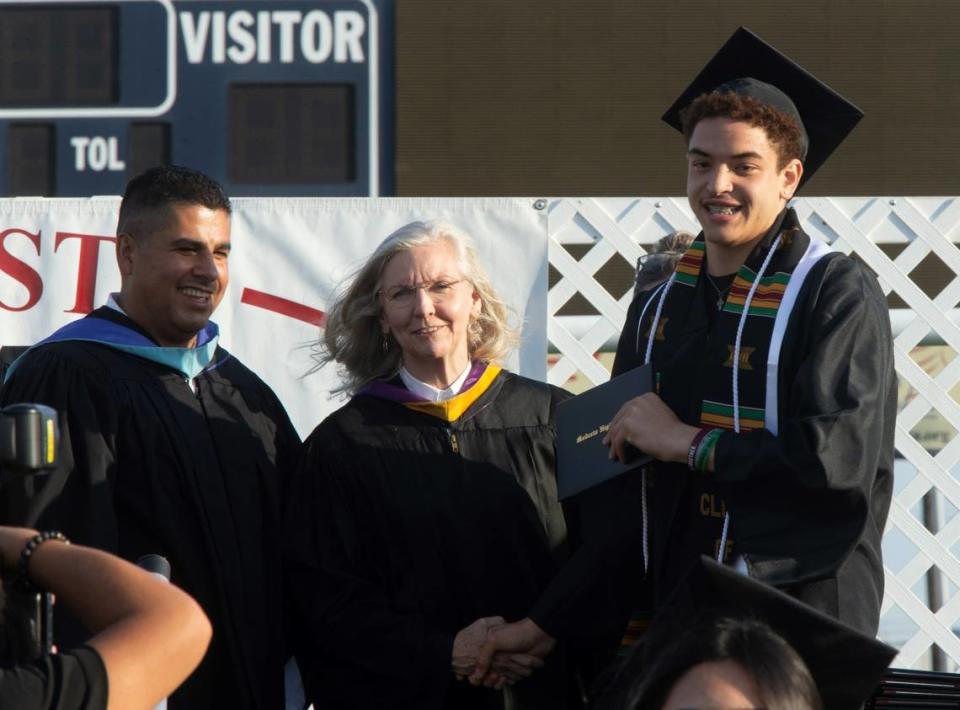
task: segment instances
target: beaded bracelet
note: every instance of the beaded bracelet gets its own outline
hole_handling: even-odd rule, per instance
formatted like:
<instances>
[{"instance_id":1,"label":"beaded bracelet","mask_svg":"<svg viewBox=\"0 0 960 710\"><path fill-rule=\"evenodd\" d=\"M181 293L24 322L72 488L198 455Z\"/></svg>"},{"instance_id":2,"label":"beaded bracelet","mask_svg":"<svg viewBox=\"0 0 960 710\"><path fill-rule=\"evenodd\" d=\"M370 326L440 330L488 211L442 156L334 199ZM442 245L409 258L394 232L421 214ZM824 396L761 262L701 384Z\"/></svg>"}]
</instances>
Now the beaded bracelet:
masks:
<instances>
[{"instance_id":1,"label":"beaded bracelet","mask_svg":"<svg viewBox=\"0 0 960 710\"><path fill-rule=\"evenodd\" d=\"M706 427L699 430L693 439L688 450L687 463L690 470L696 470L695 466L697 450L701 442L712 430Z\"/></svg>"},{"instance_id":2,"label":"beaded bracelet","mask_svg":"<svg viewBox=\"0 0 960 710\"><path fill-rule=\"evenodd\" d=\"M722 429L712 429L701 441L695 454L694 461L695 470L701 472L707 472L710 455L715 447L720 437L724 433Z\"/></svg>"},{"instance_id":3,"label":"beaded bracelet","mask_svg":"<svg viewBox=\"0 0 960 710\"><path fill-rule=\"evenodd\" d=\"M29 562L32 556L43 543L50 540L57 540L66 544L70 544L70 541L60 531L44 531L32 537L25 545L19 557L17 567L19 582L26 587L31 587L28 572Z\"/></svg>"}]
</instances>

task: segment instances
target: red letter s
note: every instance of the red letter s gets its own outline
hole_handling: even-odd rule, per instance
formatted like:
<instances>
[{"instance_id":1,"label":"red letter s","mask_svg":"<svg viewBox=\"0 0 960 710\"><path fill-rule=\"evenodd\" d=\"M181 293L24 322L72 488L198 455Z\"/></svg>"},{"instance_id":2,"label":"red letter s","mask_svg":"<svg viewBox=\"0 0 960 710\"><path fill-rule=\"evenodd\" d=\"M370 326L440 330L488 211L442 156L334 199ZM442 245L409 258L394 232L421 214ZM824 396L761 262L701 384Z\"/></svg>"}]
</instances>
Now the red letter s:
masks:
<instances>
[{"instance_id":1,"label":"red letter s","mask_svg":"<svg viewBox=\"0 0 960 710\"><path fill-rule=\"evenodd\" d=\"M0 301L0 308L16 312L28 310L34 306L40 300L43 290L43 284L40 274L26 263L15 257L5 250L4 245L6 238L14 233L25 236L32 241L39 257L40 253L40 232L33 234L19 228L11 228L0 232L0 271L7 274L25 287L28 292L28 298L26 303L19 307L11 306Z\"/></svg>"}]
</instances>

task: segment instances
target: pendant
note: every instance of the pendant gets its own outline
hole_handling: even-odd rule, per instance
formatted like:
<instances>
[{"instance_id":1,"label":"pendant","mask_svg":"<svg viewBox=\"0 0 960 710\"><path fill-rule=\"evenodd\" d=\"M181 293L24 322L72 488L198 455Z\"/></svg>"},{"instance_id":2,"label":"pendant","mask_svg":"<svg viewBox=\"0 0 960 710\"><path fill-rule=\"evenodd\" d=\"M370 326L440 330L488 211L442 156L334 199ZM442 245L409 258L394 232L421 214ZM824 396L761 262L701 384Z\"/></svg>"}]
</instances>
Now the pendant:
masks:
<instances>
[{"instance_id":1,"label":"pendant","mask_svg":"<svg viewBox=\"0 0 960 710\"><path fill-rule=\"evenodd\" d=\"M724 305L724 298L722 294L719 294L717 299L716 306L718 311L722 310Z\"/></svg>"}]
</instances>

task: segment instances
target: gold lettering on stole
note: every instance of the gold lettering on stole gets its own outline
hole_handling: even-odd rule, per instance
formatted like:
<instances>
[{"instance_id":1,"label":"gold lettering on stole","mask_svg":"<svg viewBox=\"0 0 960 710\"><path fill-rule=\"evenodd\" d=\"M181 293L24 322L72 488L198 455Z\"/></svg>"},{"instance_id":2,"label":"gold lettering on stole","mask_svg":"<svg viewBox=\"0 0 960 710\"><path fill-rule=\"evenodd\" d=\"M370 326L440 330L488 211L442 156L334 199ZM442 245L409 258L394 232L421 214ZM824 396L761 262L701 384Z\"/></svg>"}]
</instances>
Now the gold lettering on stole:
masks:
<instances>
[{"instance_id":1,"label":"gold lettering on stole","mask_svg":"<svg viewBox=\"0 0 960 710\"><path fill-rule=\"evenodd\" d=\"M655 337L655 341L665 341L665 337L664 330L669 318L665 317L661 317L658 323ZM644 338L648 340L650 333L650 328L648 327L644 334Z\"/></svg>"},{"instance_id":2,"label":"gold lettering on stole","mask_svg":"<svg viewBox=\"0 0 960 710\"><path fill-rule=\"evenodd\" d=\"M750 362L750 358L756 349L755 347L741 346L740 351L740 357L739 368L744 371L753 370L753 368ZM724 365L725 367L732 368L735 348L733 345L728 345L728 358Z\"/></svg>"},{"instance_id":3,"label":"gold lettering on stole","mask_svg":"<svg viewBox=\"0 0 960 710\"><path fill-rule=\"evenodd\" d=\"M700 498L700 512L703 517L723 518L726 514L726 509L725 502L715 494L703 493Z\"/></svg>"}]
</instances>

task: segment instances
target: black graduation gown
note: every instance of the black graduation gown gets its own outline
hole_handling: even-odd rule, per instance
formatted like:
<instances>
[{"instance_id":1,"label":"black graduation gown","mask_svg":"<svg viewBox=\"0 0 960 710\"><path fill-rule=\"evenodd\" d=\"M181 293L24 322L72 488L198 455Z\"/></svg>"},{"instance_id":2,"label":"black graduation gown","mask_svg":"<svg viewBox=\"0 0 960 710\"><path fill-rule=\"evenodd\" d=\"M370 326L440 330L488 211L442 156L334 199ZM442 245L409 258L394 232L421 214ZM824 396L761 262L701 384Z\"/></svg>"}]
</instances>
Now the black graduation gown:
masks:
<instances>
[{"instance_id":1,"label":"black graduation gown","mask_svg":"<svg viewBox=\"0 0 960 710\"><path fill-rule=\"evenodd\" d=\"M784 589L806 602L872 636L877 631L883 591L881 537L892 497L896 388L888 310L876 280L863 265L848 257L837 255L825 258L811 270L789 320L781 353L779 388L780 431L776 437L764 428L738 434L726 433L717 445L713 478L730 511L734 550L745 557L751 576ZM656 509L652 558L665 561L658 569L664 580L662 594L666 594L684 565L669 559L669 503ZM675 411L682 412L685 403L700 397L693 386L664 397ZM618 367L629 368L639 355L628 356L632 321L628 321L623 343L628 350ZM665 371L662 379L677 384L696 382ZM688 360L681 355L670 367L677 373L687 371ZM658 475L658 484L672 474L692 475L675 466Z\"/></svg>"},{"instance_id":2,"label":"black graduation gown","mask_svg":"<svg viewBox=\"0 0 960 710\"><path fill-rule=\"evenodd\" d=\"M297 654L309 698L323 710L391 707L462 710L505 707L503 694L455 682L450 668L455 633L481 617L501 615L509 621L523 618L558 566L564 548L565 522L556 494L553 412L562 390L502 371L462 416L451 423L388 400L361 394L323 421L309 437L291 489L287 533L286 568L298 633ZM550 656L546 667L513 687L515 708L564 708L567 682L562 651Z\"/></svg>"},{"instance_id":3,"label":"black graduation gown","mask_svg":"<svg viewBox=\"0 0 960 710\"><path fill-rule=\"evenodd\" d=\"M129 560L154 552L170 560L173 582L195 597L209 617L214 630L212 644L200 666L170 700L170 708L282 708L285 647L280 579L280 506L282 480L298 453L299 439L277 397L257 376L221 348L216 355L218 366L196 377L196 395L180 372L98 343L71 341L41 345L24 357L0 393L3 404L28 401L48 404L60 411L64 440L62 464L49 475L28 479L4 477L3 522L63 531L73 541L113 552ZM69 647L88 635L58 618L60 644Z\"/></svg>"},{"instance_id":4,"label":"black graduation gown","mask_svg":"<svg viewBox=\"0 0 960 710\"><path fill-rule=\"evenodd\" d=\"M772 584L869 635L876 634L883 591L881 538L892 496L896 386L887 304L872 273L853 259L839 254L822 258L809 272L789 319L781 352L778 383L779 435L763 430L723 434L715 451L715 473L709 477L730 510L733 554L744 556L751 576ZM639 471L631 472L593 490L579 504L610 520L609 532L577 552L538 603L531 618L559 638L575 638L599 623L610 625L625 621L630 609L661 604L694 561L671 547L690 524L695 501L684 500L698 487L689 485L694 476L684 465L656 463L650 475L648 494L651 569L640 589L642 557ZM697 294L683 323L685 339L669 361L653 363L661 376L661 397L684 422L698 427L704 372L703 357L709 346L709 321L704 310L713 300ZM651 291L640 293L631 305L620 339L613 372L614 376L642 364L646 341L641 332L638 347L638 320ZM702 278L696 288L708 288Z\"/></svg>"}]
</instances>

